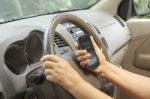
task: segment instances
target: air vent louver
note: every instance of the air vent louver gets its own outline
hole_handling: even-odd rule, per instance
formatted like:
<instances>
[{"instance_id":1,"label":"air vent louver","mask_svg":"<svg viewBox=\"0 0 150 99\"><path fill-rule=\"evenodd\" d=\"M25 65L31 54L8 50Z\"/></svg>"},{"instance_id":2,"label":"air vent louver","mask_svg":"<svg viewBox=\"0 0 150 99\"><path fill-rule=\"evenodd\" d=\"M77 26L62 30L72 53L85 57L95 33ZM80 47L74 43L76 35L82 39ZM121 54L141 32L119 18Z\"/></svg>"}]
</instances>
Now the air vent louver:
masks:
<instances>
[{"instance_id":1,"label":"air vent louver","mask_svg":"<svg viewBox=\"0 0 150 99\"><path fill-rule=\"evenodd\" d=\"M125 27L125 25L122 21L118 16L114 16L115 19L120 23L122 27Z\"/></svg>"},{"instance_id":2,"label":"air vent louver","mask_svg":"<svg viewBox=\"0 0 150 99\"><path fill-rule=\"evenodd\" d=\"M55 42L58 47L63 47L68 46L68 45L64 39L58 34L55 34L54 39Z\"/></svg>"}]
</instances>

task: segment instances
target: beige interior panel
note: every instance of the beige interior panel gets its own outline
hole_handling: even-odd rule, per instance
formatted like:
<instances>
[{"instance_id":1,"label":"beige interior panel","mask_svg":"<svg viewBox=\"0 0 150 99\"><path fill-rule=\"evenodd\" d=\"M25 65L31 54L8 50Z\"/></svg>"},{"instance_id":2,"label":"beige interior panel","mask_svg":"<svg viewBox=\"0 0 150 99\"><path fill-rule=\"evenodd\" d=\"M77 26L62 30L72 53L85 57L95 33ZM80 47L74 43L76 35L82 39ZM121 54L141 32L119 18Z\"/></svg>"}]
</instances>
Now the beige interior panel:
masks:
<instances>
[{"instance_id":1,"label":"beige interior panel","mask_svg":"<svg viewBox=\"0 0 150 99\"><path fill-rule=\"evenodd\" d=\"M150 71L149 70L145 70L137 67L134 65L135 53L139 46L141 46L144 42L145 40L150 38L150 33L149 35L145 35L141 37L139 37L133 40L129 43L127 54L124 59L122 63L121 64L121 65L123 68L135 73L140 74L145 76L149 76L150 78Z\"/></svg>"},{"instance_id":2,"label":"beige interior panel","mask_svg":"<svg viewBox=\"0 0 150 99\"><path fill-rule=\"evenodd\" d=\"M145 35L137 38L135 39L131 42L129 44L128 50L126 55L121 65L122 65L122 67L132 72L146 76L149 76L150 78L150 71L149 70L145 70L140 68L136 66L135 66L134 62L136 51L144 42L145 40L150 39L150 33L149 35ZM148 47L150 47L149 45Z\"/></svg>"},{"instance_id":3,"label":"beige interior panel","mask_svg":"<svg viewBox=\"0 0 150 99\"><path fill-rule=\"evenodd\" d=\"M125 55L126 55L128 47L128 44L127 44L124 46L115 53L113 55L110 59L112 63L118 65L116 66L120 66L121 62L122 64L122 60L123 60Z\"/></svg>"},{"instance_id":4,"label":"beige interior panel","mask_svg":"<svg viewBox=\"0 0 150 99\"><path fill-rule=\"evenodd\" d=\"M150 38L147 39L139 46L135 52L135 54L134 65L139 68L147 70L150 70L150 45L149 47L150 43Z\"/></svg>"},{"instance_id":5,"label":"beige interior panel","mask_svg":"<svg viewBox=\"0 0 150 99\"><path fill-rule=\"evenodd\" d=\"M130 30L132 37L133 38L135 38L146 34L150 34L150 19L131 19L127 21L127 24Z\"/></svg>"},{"instance_id":6,"label":"beige interior panel","mask_svg":"<svg viewBox=\"0 0 150 99\"><path fill-rule=\"evenodd\" d=\"M96 4L96 5L91 8L91 10L102 10L112 13L114 15L116 15L118 8L118 7L120 4L122 0L100 0L100 2Z\"/></svg>"},{"instance_id":7,"label":"beige interior panel","mask_svg":"<svg viewBox=\"0 0 150 99\"><path fill-rule=\"evenodd\" d=\"M150 77L150 71L148 70L142 69L139 67L135 66L135 63L134 63L136 51L142 44L149 39L150 39L150 34L146 35L143 35L132 40L128 45L128 49L123 61L122 62L121 64L122 68L123 68L134 73L139 74ZM133 99L129 96L123 91L117 88L116 87L115 93L115 97L113 98L118 99ZM150 46L147 47L150 48Z\"/></svg>"}]
</instances>

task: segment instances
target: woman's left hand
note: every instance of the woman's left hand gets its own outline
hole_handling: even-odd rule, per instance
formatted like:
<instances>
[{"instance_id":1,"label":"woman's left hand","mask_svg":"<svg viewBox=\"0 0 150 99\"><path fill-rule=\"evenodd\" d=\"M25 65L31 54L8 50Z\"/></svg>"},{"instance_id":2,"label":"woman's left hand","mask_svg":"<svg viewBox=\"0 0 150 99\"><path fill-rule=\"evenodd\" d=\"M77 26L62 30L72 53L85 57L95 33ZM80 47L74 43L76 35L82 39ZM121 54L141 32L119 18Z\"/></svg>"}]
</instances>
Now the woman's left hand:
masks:
<instances>
[{"instance_id":1,"label":"woman's left hand","mask_svg":"<svg viewBox=\"0 0 150 99\"><path fill-rule=\"evenodd\" d=\"M84 81L81 77L70 65L67 61L57 56L53 55L48 55L44 56L41 60L43 62L43 66L45 71L46 78L49 82L50 81L54 82L64 87L65 89L70 90L71 90L76 86L82 82L84 82Z\"/></svg>"}]
</instances>

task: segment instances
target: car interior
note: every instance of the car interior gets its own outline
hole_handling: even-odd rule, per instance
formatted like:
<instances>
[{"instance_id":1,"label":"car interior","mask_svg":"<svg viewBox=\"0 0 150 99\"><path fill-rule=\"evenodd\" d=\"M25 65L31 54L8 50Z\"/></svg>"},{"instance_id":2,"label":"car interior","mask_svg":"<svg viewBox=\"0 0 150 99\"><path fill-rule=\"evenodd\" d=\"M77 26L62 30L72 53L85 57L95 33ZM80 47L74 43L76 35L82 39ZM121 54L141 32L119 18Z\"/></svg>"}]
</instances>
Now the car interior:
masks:
<instances>
[{"instance_id":1,"label":"car interior","mask_svg":"<svg viewBox=\"0 0 150 99\"><path fill-rule=\"evenodd\" d=\"M110 82L100 77L98 77L91 72L87 70L80 67L78 62L75 57L74 53L76 49L74 44L80 36L87 34L93 36L98 46L104 50L102 50L107 60L111 62L121 68L125 69L134 73L140 74L146 76L150 77L150 27L150 20L141 18L133 18L138 14L135 8L134 2L138 0L95 0L95 2L89 7L81 9L65 10L60 10L59 12L49 13L39 15L17 18L10 20L5 21L0 19L0 99L76 99L70 93L60 86L54 83L50 82L45 79L43 71L42 64L40 60L42 56L49 54L57 55L67 60L71 65L82 77L96 88L100 90L109 95L115 99L131 99L131 97ZM87 0L82 0L85 2Z\"/></svg>"}]
</instances>

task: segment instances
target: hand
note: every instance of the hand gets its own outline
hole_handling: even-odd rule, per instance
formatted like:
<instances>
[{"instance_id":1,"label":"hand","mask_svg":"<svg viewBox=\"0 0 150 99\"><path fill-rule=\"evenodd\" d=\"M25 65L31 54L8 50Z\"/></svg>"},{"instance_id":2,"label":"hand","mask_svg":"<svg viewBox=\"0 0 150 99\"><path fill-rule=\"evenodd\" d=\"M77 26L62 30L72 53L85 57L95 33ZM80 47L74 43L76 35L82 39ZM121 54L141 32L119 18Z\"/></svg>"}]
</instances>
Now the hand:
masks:
<instances>
[{"instance_id":1,"label":"hand","mask_svg":"<svg viewBox=\"0 0 150 99\"><path fill-rule=\"evenodd\" d=\"M64 87L65 89L70 90L71 90L77 85L81 82L84 81L81 77L70 65L67 61L57 56L53 55L48 55L44 56L41 60L43 62L43 66L45 71L46 79L49 81L51 81L60 85Z\"/></svg>"},{"instance_id":2,"label":"hand","mask_svg":"<svg viewBox=\"0 0 150 99\"><path fill-rule=\"evenodd\" d=\"M90 36L94 49L96 54L97 54L100 64L95 70L92 71L98 74L101 74L103 71L103 69L106 65L107 67L107 62L105 58L105 57L100 49L95 42L92 36ZM91 57L90 52L89 54L86 50L77 50L75 53L76 57L77 55L77 60L79 61L81 66L85 68L89 61L90 55ZM76 43L75 42L75 47L78 49L79 49L79 45Z\"/></svg>"}]
</instances>

